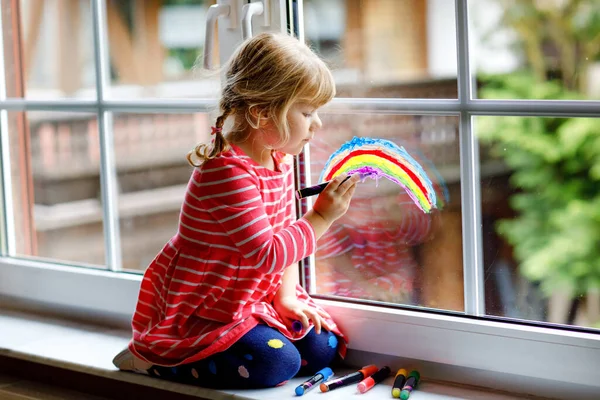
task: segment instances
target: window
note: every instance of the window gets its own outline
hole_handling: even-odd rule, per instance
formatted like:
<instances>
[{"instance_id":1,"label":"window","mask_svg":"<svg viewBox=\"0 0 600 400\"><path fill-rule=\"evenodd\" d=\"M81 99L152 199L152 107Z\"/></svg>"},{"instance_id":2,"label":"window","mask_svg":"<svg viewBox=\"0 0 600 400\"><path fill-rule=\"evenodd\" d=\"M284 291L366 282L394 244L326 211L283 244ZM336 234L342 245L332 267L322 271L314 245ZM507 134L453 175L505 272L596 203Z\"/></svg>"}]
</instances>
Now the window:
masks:
<instances>
[{"instance_id":1,"label":"window","mask_svg":"<svg viewBox=\"0 0 600 400\"><path fill-rule=\"evenodd\" d=\"M202 74L193 68L200 60L214 66L225 60L245 34L268 30L293 31L332 65L339 95L322 113L324 128L317 141L297 160L301 185L316 181L327 156L351 136L383 137L405 147L427 169L445 206L431 215L417 211L402 189L385 181L362 183L348 215L334 226L315 255L301 264L306 287L333 312L350 336L357 361L365 351L435 364L525 376L534 382L559 374L564 383L598 390L599 328L598 242L600 154L598 76L600 17L592 1L412 0L269 0L261 12L241 22L254 1L219 2L221 14L207 1L2 0L1 7L3 71L0 98L2 222L0 270L0 295L129 318L135 301L141 272L176 229L178 211L190 171L183 157L190 147L205 139L213 118L219 85L219 74ZM35 281L39 290L22 290ZM491 386L503 379L497 377L484 383ZM479 383L462 374L465 383Z\"/></svg>"}]
</instances>

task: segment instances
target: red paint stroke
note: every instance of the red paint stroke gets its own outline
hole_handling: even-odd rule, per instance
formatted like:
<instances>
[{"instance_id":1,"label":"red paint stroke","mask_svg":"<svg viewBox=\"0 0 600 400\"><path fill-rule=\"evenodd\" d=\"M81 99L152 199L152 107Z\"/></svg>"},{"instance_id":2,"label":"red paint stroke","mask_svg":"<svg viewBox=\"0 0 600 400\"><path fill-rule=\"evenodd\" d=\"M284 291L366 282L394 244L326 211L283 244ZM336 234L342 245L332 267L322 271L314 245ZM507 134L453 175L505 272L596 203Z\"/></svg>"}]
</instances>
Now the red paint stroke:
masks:
<instances>
[{"instance_id":1,"label":"red paint stroke","mask_svg":"<svg viewBox=\"0 0 600 400\"><path fill-rule=\"evenodd\" d=\"M428 200L429 198L427 192L418 176L413 172L395 159L391 156L387 154L380 150L353 150L339 162L335 165L327 176L325 180L330 180L333 175L348 161L352 158L363 155L374 155L387 160L400 167L417 185Z\"/></svg>"}]
</instances>

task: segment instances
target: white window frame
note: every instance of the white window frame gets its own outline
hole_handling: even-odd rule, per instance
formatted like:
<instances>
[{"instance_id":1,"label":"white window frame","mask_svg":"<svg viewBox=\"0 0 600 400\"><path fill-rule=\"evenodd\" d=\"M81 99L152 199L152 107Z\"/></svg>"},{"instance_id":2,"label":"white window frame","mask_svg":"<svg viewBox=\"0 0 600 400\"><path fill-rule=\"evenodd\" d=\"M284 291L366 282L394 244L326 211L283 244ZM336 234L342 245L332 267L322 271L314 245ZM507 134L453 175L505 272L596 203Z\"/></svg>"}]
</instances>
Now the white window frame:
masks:
<instances>
[{"instance_id":1,"label":"white window frame","mask_svg":"<svg viewBox=\"0 0 600 400\"><path fill-rule=\"evenodd\" d=\"M65 312L113 318L125 322L131 318L142 276L121 272L121 262L116 173L112 139L112 114L116 112L169 113L208 112L215 104L215 99L163 100L115 100L106 97L109 68L104 0L92 0L95 50L97 100L45 100L7 99L4 81L4 59L0 60L0 155L0 192L4 201L0 218L3 227L0 263L0 300L12 303L23 303ZM451 115L460 117L460 152L465 309L464 313L437 313L425 310L388 307L383 303L362 304L328 299L316 299L334 315L350 339L350 361L359 362L361 355L409 360L415 365L423 364L431 377L502 388L510 382L510 390L520 390L546 396L578 394L580 399L600 392L600 334L589 331L485 319L482 273L482 254L478 143L473 134L472 117L483 115L592 117L600 116L600 101L479 100L473 97L469 62L467 0L456 0L456 14L458 66L458 99L336 99L323 111L333 112ZM101 156L101 180L108 270L96 270L19 258L15 254L14 232L9 222L12 211L10 184L8 141L6 132L8 111L37 111L38 110L94 112L98 115ZM302 37L302 0L298 0L298 34ZM292 0L269 0L282 7L291 5Z\"/></svg>"}]
</instances>

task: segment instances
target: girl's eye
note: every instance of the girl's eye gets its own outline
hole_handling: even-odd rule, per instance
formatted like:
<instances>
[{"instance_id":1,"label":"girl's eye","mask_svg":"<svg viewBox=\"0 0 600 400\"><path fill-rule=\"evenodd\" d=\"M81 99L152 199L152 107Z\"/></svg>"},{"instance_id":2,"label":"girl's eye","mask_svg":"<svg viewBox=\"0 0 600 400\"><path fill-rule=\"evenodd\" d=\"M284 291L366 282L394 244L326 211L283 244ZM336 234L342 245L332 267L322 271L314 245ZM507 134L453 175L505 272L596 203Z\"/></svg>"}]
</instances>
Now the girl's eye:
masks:
<instances>
[{"instance_id":1,"label":"girl's eye","mask_svg":"<svg viewBox=\"0 0 600 400\"><path fill-rule=\"evenodd\" d=\"M312 113L303 113L304 116L308 118L312 116Z\"/></svg>"}]
</instances>

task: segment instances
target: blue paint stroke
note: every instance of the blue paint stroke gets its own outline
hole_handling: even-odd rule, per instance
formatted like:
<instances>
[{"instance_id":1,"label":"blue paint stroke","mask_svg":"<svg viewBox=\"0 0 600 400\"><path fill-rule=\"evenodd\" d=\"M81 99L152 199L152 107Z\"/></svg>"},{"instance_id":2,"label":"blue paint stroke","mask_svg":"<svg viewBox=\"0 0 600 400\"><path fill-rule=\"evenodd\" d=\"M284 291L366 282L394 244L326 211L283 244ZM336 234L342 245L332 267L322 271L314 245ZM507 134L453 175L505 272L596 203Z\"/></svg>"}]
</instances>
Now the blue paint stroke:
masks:
<instances>
[{"instance_id":1,"label":"blue paint stroke","mask_svg":"<svg viewBox=\"0 0 600 400\"><path fill-rule=\"evenodd\" d=\"M333 165L330 165L334 159L341 155L341 159L353 151L360 150L365 147L374 147L377 149L382 150L399 160L404 160L406 163L411 165L416 175L420 177L423 185L427 191L426 195L432 207L436 207L437 203L436 193L434 189L431 181L424 170L418 162L412 157L408 153L404 148L391 141L379 138L359 137L354 136L350 141L345 143L329 157L321 174L319 181L323 182L325 177ZM402 187L416 204L420 206L418 199L404 184L394 177L390 176L379 169L379 165L372 165L362 167L353 171L348 171L349 174L355 173L359 173L362 178L368 178L376 179L384 177Z\"/></svg>"}]
</instances>

